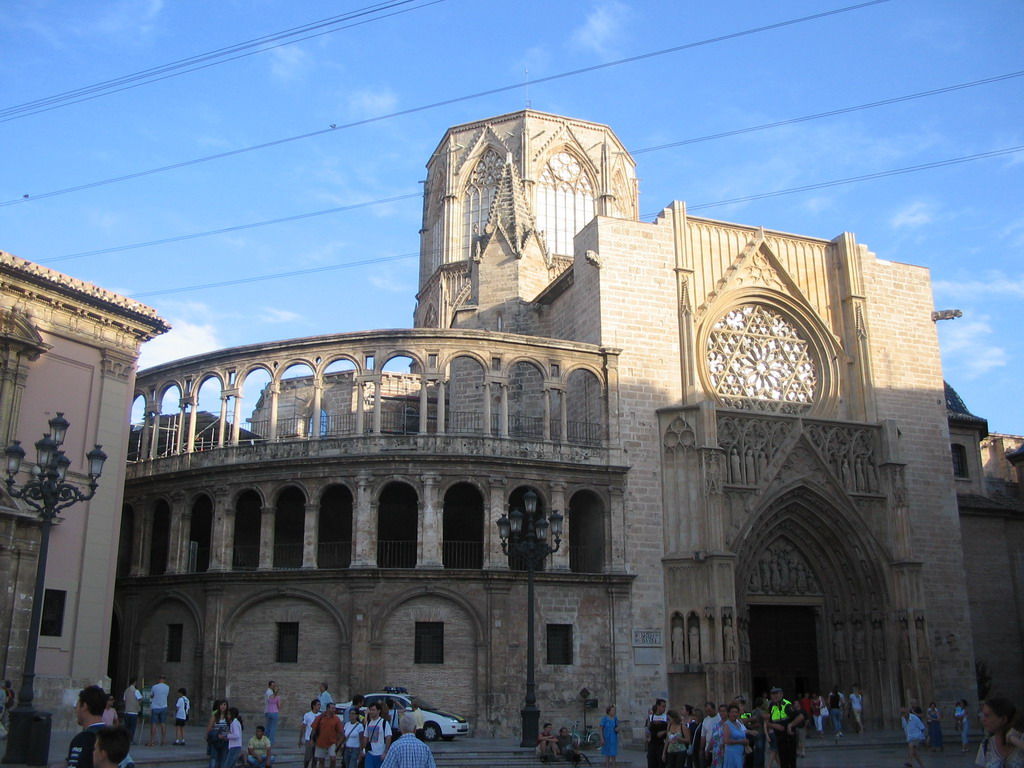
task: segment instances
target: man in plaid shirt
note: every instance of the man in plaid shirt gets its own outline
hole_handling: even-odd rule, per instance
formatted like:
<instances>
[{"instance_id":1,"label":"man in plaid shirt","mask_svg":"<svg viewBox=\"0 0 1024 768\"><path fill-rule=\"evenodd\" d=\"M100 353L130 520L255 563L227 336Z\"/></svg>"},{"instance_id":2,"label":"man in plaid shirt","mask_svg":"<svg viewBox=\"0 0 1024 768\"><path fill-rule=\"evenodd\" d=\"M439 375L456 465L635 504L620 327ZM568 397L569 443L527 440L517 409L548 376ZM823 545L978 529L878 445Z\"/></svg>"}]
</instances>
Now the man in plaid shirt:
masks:
<instances>
[{"instance_id":1,"label":"man in plaid shirt","mask_svg":"<svg viewBox=\"0 0 1024 768\"><path fill-rule=\"evenodd\" d=\"M401 737L391 744L381 768L436 768L436 764L429 747L415 736L416 723L415 718L410 712L402 715L400 722Z\"/></svg>"}]
</instances>

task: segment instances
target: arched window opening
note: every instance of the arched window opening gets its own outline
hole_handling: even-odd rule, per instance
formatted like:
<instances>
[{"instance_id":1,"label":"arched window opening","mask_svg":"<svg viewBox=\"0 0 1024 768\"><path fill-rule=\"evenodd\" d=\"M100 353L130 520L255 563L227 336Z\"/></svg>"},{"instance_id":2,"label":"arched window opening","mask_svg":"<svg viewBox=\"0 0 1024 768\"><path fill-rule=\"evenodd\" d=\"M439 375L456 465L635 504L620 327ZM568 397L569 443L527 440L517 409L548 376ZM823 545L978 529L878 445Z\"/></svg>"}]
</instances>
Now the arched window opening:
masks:
<instances>
[{"instance_id":1,"label":"arched window opening","mask_svg":"<svg viewBox=\"0 0 1024 768\"><path fill-rule=\"evenodd\" d=\"M222 387L219 379L213 376L208 376L200 385L197 394L197 407L195 436L193 444L195 451L203 451L212 449L228 441L227 424L225 424L225 434L221 435L221 399ZM226 419L231 415L226 413Z\"/></svg>"},{"instance_id":2,"label":"arched window opening","mask_svg":"<svg viewBox=\"0 0 1024 768\"><path fill-rule=\"evenodd\" d=\"M524 497L527 492L532 490L538 497L535 518L549 515L551 510L547 509L544 502L544 498L537 489L529 486L520 486L510 494L508 503L507 514L511 515L512 510L519 510L525 514L525 504ZM516 571L527 571L527 560L520 555L508 554L509 569ZM544 558L541 562L535 564L535 571L542 571L546 569L546 564L549 558ZM526 532L528 523L524 518L523 532ZM563 540L562 546L566 545Z\"/></svg>"},{"instance_id":3,"label":"arched window opening","mask_svg":"<svg viewBox=\"0 0 1024 768\"><path fill-rule=\"evenodd\" d=\"M419 432L420 418L420 398L421 378L418 364L411 357L398 355L389 359L381 369L380 382L381 432L388 434L415 434Z\"/></svg>"},{"instance_id":4,"label":"arched window opening","mask_svg":"<svg viewBox=\"0 0 1024 768\"><path fill-rule=\"evenodd\" d=\"M604 561L605 517L604 505L597 495L589 491L579 491L573 495L570 501L568 519L569 564L571 572L584 573L599 573L603 571Z\"/></svg>"},{"instance_id":5,"label":"arched window opening","mask_svg":"<svg viewBox=\"0 0 1024 768\"><path fill-rule=\"evenodd\" d=\"M388 484L382 491L378 504L378 520L377 537L378 541L377 562L379 568L415 568L417 557L418 498L414 489L403 483L394 482Z\"/></svg>"},{"instance_id":6,"label":"arched window opening","mask_svg":"<svg viewBox=\"0 0 1024 768\"><path fill-rule=\"evenodd\" d=\"M444 569L479 569L483 567L484 516L484 499L479 490L468 483L458 483L448 490L444 497L442 533L443 537L442 552Z\"/></svg>"},{"instance_id":7,"label":"arched window opening","mask_svg":"<svg viewBox=\"0 0 1024 768\"><path fill-rule=\"evenodd\" d=\"M548 251L553 254L573 256L573 238L595 216L595 206L593 186L580 161L572 154L564 150L553 155L545 166L537 186L537 228L544 233Z\"/></svg>"},{"instance_id":8,"label":"arched window opening","mask_svg":"<svg viewBox=\"0 0 1024 768\"><path fill-rule=\"evenodd\" d=\"M149 575L163 575L167 571L169 551L170 519L170 508L166 501L160 500L155 506L153 517L149 556Z\"/></svg>"},{"instance_id":9,"label":"arched window opening","mask_svg":"<svg viewBox=\"0 0 1024 768\"><path fill-rule=\"evenodd\" d=\"M129 434L127 454L127 461L131 462L138 461L148 457L148 446L145 440L147 436L146 424L148 417L146 406L146 399L144 395L140 394L134 398L131 409Z\"/></svg>"},{"instance_id":10,"label":"arched window opening","mask_svg":"<svg viewBox=\"0 0 1024 768\"><path fill-rule=\"evenodd\" d=\"M305 497L302 491L294 487L289 487L280 493L277 500L274 522L273 568L298 568L302 567L305 514Z\"/></svg>"},{"instance_id":11,"label":"arched window opening","mask_svg":"<svg viewBox=\"0 0 1024 768\"><path fill-rule=\"evenodd\" d=\"M513 365L509 373L508 390L508 433L510 437L533 439L543 439L545 430L544 425L545 408L544 401L548 394L544 387L544 378L542 373L535 365L525 362L520 362ZM499 409L495 407L492 411L492 418L496 423L499 416Z\"/></svg>"},{"instance_id":12,"label":"arched window opening","mask_svg":"<svg viewBox=\"0 0 1024 768\"><path fill-rule=\"evenodd\" d=\"M484 430L483 420L485 391L483 366L476 360L468 357L458 357L450 363L446 391L446 431L451 434L482 434Z\"/></svg>"},{"instance_id":13,"label":"arched window opening","mask_svg":"<svg viewBox=\"0 0 1024 768\"><path fill-rule=\"evenodd\" d=\"M238 499L236 504L233 537L233 550L232 567L236 570L255 570L259 565L262 504L259 495L254 491L245 491Z\"/></svg>"},{"instance_id":14,"label":"arched window opening","mask_svg":"<svg viewBox=\"0 0 1024 768\"><path fill-rule=\"evenodd\" d=\"M211 500L207 495L202 495L193 503L189 537L189 544L186 567L187 572L205 572L209 569L211 540L213 517L213 505Z\"/></svg>"},{"instance_id":15,"label":"arched window opening","mask_svg":"<svg viewBox=\"0 0 1024 768\"><path fill-rule=\"evenodd\" d=\"M355 415L357 410L358 392L360 388L356 386L354 376L356 369L354 362L348 359L340 359L332 362L324 369L323 378L322 407L326 413L326 421L321 432L322 436L335 436L355 433Z\"/></svg>"},{"instance_id":16,"label":"arched window opening","mask_svg":"<svg viewBox=\"0 0 1024 768\"><path fill-rule=\"evenodd\" d=\"M240 384L243 400L241 407L243 413L250 408L249 416L244 418L247 425L243 435L240 429L239 444L253 444L267 439L270 434L271 407L272 395L269 389L271 375L266 369L258 368L249 372Z\"/></svg>"},{"instance_id":17,"label":"arched window opening","mask_svg":"<svg viewBox=\"0 0 1024 768\"><path fill-rule=\"evenodd\" d=\"M125 577L131 574L132 555L134 548L134 534L135 512L131 505L125 504L122 509L118 547L117 564L116 573L118 578Z\"/></svg>"},{"instance_id":18,"label":"arched window opening","mask_svg":"<svg viewBox=\"0 0 1024 768\"><path fill-rule=\"evenodd\" d=\"M279 384L280 389L277 406L277 422L276 435L278 439L304 438L314 433L306 430L311 423L314 398L314 381L312 368L306 364L293 364L282 373Z\"/></svg>"},{"instance_id":19,"label":"arched window opening","mask_svg":"<svg viewBox=\"0 0 1024 768\"><path fill-rule=\"evenodd\" d=\"M179 451L183 422L180 403L182 397L181 392L177 385L171 385L164 393L160 401L160 413L156 420L158 434L156 444L156 456L165 456L174 454Z\"/></svg>"},{"instance_id":20,"label":"arched window opening","mask_svg":"<svg viewBox=\"0 0 1024 768\"><path fill-rule=\"evenodd\" d=\"M566 429L568 442L590 445L601 445L605 436L603 397L601 382L590 370L577 369L568 376L566 391Z\"/></svg>"},{"instance_id":21,"label":"arched window opening","mask_svg":"<svg viewBox=\"0 0 1024 768\"><path fill-rule=\"evenodd\" d=\"M321 497L318 526L318 541L317 564L319 568L348 568L351 562L351 554L353 515L353 498L350 490L346 486L336 485L328 488Z\"/></svg>"},{"instance_id":22,"label":"arched window opening","mask_svg":"<svg viewBox=\"0 0 1024 768\"><path fill-rule=\"evenodd\" d=\"M493 148L488 148L478 162L467 185L463 200L462 260L469 260L472 255L472 248L475 237L482 233L486 224L496 188L504 163L500 155Z\"/></svg>"}]
</instances>

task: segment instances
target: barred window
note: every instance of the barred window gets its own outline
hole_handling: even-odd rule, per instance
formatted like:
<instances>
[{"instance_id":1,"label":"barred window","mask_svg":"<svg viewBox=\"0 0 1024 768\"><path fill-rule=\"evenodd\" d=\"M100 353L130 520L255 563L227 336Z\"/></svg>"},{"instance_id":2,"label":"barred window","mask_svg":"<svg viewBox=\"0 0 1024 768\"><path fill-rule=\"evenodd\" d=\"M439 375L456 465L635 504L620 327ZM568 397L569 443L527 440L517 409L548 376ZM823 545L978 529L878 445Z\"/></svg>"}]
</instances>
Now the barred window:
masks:
<instances>
[{"instance_id":1,"label":"barred window","mask_svg":"<svg viewBox=\"0 0 1024 768\"><path fill-rule=\"evenodd\" d=\"M415 631L414 664L444 664L444 622L415 622Z\"/></svg>"},{"instance_id":2,"label":"barred window","mask_svg":"<svg viewBox=\"0 0 1024 768\"><path fill-rule=\"evenodd\" d=\"M277 636L276 663L298 663L299 622L277 622Z\"/></svg>"},{"instance_id":3,"label":"barred window","mask_svg":"<svg viewBox=\"0 0 1024 768\"><path fill-rule=\"evenodd\" d=\"M60 637L63 633L63 624L67 592L62 590L45 589L42 610L40 629L40 635L45 636Z\"/></svg>"},{"instance_id":4,"label":"barred window","mask_svg":"<svg viewBox=\"0 0 1024 768\"><path fill-rule=\"evenodd\" d=\"M573 665L573 629L571 624L547 624L547 665Z\"/></svg>"},{"instance_id":5,"label":"barred window","mask_svg":"<svg viewBox=\"0 0 1024 768\"><path fill-rule=\"evenodd\" d=\"M960 478L966 478L969 476L966 450L964 446L959 444L951 444L951 451L953 471L954 476Z\"/></svg>"},{"instance_id":6,"label":"barred window","mask_svg":"<svg viewBox=\"0 0 1024 768\"><path fill-rule=\"evenodd\" d=\"M183 628L183 624L167 624L167 631L165 660L167 662L179 662L182 660Z\"/></svg>"}]
</instances>

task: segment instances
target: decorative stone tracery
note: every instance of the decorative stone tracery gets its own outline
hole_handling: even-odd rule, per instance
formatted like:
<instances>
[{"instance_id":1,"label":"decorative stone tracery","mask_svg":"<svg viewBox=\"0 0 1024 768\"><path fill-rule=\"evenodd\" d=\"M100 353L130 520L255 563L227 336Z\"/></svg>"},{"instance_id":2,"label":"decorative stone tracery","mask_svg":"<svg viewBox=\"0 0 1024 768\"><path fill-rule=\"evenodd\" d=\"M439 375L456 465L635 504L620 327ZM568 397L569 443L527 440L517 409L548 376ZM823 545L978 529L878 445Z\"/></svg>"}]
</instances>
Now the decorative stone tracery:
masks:
<instances>
[{"instance_id":1,"label":"decorative stone tracery","mask_svg":"<svg viewBox=\"0 0 1024 768\"><path fill-rule=\"evenodd\" d=\"M748 594L775 595L821 595L822 591L814 572L801 553L790 542L780 541L764 550L758 559L756 567L751 568L747 588Z\"/></svg>"}]
</instances>

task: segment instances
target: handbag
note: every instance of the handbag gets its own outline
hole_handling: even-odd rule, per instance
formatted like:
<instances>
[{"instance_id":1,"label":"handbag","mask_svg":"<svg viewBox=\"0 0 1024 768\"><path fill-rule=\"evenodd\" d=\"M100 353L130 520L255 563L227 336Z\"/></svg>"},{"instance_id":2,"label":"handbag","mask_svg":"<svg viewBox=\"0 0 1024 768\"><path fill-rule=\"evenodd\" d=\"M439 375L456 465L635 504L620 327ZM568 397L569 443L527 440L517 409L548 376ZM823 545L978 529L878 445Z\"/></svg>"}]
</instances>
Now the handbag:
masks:
<instances>
[{"instance_id":1,"label":"handbag","mask_svg":"<svg viewBox=\"0 0 1024 768\"><path fill-rule=\"evenodd\" d=\"M820 707L820 715L824 717L830 716L829 715L829 710L827 706L824 706Z\"/></svg>"}]
</instances>

